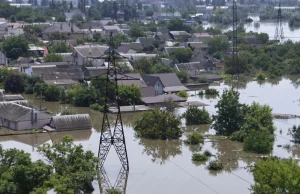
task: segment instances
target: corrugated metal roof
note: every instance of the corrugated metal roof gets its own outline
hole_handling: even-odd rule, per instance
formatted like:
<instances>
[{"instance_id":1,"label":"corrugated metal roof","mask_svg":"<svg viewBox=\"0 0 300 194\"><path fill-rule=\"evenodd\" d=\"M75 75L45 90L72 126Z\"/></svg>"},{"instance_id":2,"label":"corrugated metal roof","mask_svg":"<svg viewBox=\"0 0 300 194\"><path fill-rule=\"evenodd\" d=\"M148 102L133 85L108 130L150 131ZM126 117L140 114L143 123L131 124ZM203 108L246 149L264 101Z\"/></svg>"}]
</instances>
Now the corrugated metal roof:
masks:
<instances>
[{"instance_id":1,"label":"corrugated metal roof","mask_svg":"<svg viewBox=\"0 0 300 194\"><path fill-rule=\"evenodd\" d=\"M15 103L7 102L0 102L0 118L2 118L6 119L10 121L18 121L26 115L31 113L32 109L28 107L20 105Z\"/></svg>"},{"instance_id":2,"label":"corrugated metal roof","mask_svg":"<svg viewBox=\"0 0 300 194\"><path fill-rule=\"evenodd\" d=\"M82 46L78 46L73 48L78 52L76 53L80 54L83 57L85 58L88 57L94 58L92 57L98 57L103 56L105 52L108 48L107 46L93 45L86 45Z\"/></svg>"},{"instance_id":3,"label":"corrugated metal roof","mask_svg":"<svg viewBox=\"0 0 300 194\"><path fill-rule=\"evenodd\" d=\"M57 130L59 131L68 130L88 129L92 128L92 125L90 117L88 114L75 114L77 115L72 115L54 116L52 118L51 127L53 127Z\"/></svg>"}]
</instances>

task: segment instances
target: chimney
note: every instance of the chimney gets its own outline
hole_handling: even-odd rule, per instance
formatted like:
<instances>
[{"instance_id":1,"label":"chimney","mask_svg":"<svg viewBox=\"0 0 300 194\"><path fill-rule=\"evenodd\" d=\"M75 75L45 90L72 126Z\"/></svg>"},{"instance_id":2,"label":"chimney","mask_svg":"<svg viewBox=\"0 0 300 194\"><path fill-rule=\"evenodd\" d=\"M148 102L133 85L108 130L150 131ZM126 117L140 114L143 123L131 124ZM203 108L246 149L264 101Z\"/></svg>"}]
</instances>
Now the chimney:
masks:
<instances>
[{"instance_id":1,"label":"chimney","mask_svg":"<svg viewBox=\"0 0 300 194\"><path fill-rule=\"evenodd\" d=\"M60 24L60 28L62 31L63 27L63 24L61 22Z\"/></svg>"},{"instance_id":2,"label":"chimney","mask_svg":"<svg viewBox=\"0 0 300 194\"><path fill-rule=\"evenodd\" d=\"M92 51L91 48L91 44L89 44L89 54L90 56Z\"/></svg>"}]
</instances>

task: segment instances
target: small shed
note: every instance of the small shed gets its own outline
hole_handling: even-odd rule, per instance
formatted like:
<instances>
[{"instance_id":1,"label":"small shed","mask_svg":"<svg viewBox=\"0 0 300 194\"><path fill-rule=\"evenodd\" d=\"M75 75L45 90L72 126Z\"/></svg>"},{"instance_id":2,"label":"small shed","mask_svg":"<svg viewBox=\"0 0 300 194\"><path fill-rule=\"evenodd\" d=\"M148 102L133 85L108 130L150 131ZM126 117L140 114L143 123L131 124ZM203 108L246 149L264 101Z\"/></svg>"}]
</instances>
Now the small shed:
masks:
<instances>
[{"instance_id":1,"label":"small shed","mask_svg":"<svg viewBox=\"0 0 300 194\"><path fill-rule=\"evenodd\" d=\"M74 115L67 115L57 116L53 116L50 122L49 126L57 131L75 130L90 129L92 128L92 125L90 117L88 114L76 114Z\"/></svg>"}]
</instances>

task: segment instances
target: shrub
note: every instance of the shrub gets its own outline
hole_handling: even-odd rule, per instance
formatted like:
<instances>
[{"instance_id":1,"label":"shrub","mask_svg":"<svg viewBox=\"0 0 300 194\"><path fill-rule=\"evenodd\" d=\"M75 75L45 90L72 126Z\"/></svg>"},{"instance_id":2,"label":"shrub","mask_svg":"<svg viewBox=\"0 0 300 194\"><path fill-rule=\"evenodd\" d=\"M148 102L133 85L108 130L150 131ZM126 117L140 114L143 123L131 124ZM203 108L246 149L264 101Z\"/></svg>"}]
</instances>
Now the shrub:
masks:
<instances>
[{"instance_id":1,"label":"shrub","mask_svg":"<svg viewBox=\"0 0 300 194\"><path fill-rule=\"evenodd\" d=\"M203 124L207 124L211 123L211 119L209 113L203 108L204 109L199 109L196 107L189 107L185 113L183 115L184 119L185 118L187 126L188 125L194 125Z\"/></svg>"},{"instance_id":2,"label":"shrub","mask_svg":"<svg viewBox=\"0 0 300 194\"><path fill-rule=\"evenodd\" d=\"M262 81L266 79L266 75L262 73L259 73L256 77L257 80Z\"/></svg>"},{"instance_id":3,"label":"shrub","mask_svg":"<svg viewBox=\"0 0 300 194\"><path fill-rule=\"evenodd\" d=\"M33 94L33 87L30 86L26 86L24 89L24 93L27 94Z\"/></svg>"},{"instance_id":4,"label":"shrub","mask_svg":"<svg viewBox=\"0 0 300 194\"><path fill-rule=\"evenodd\" d=\"M66 108L62 110L61 115L71 115L76 114L74 110L70 108Z\"/></svg>"},{"instance_id":5,"label":"shrub","mask_svg":"<svg viewBox=\"0 0 300 194\"><path fill-rule=\"evenodd\" d=\"M261 154L266 154L271 152L273 148L274 136L271 134L266 130L260 130L262 131L255 130L251 130L248 134L246 138L244 140L244 150Z\"/></svg>"},{"instance_id":6,"label":"shrub","mask_svg":"<svg viewBox=\"0 0 300 194\"><path fill-rule=\"evenodd\" d=\"M241 131L236 131L233 133L232 134L230 138L232 141L236 141L243 142L246 136L247 136L247 132L244 130L239 130Z\"/></svg>"},{"instance_id":7,"label":"shrub","mask_svg":"<svg viewBox=\"0 0 300 194\"><path fill-rule=\"evenodd\" d=\"M294 125L291 130L290 128L289 131L289 135L292 136L293 140L293 142L299 144L300 142L300 124L298 127Z\"/></svg>"},{"instance_id":8,"label":"shrub","mask_svg":"<svg viewBox=\"0 0 300 194\"><path fill-rule=\"evenodd\" d=\"M188 95L186 91L180 90L182 91L180 91L176 94L180 97L184 98L188 98Z\"/></svg>"},{"instance_id":9,"label":"shrub","mask_svg":"<svg viewBox=\"0 0 300 194\"><path fill-rule=\"evenodd\" d=\"M208 169L211 170L222 170L224 168L222 163L215 160L216 161L213 161L209 162Z\"/></svg>"},{"instance_id":10,"label":"shrub","mask_svg":"<svg viewBox=\"0 0 300 194\"><path fill-rule=\"evenodd\" d=\"M204 95L205 94L203 90L200 90L198 93L198 95Z\"/></svg>"},{"instance_id":11,"label":"shrub","mask_svg":"<svg viewBox=\"0 0 300 194\"><path fill-rule=\"evenodd\" d=\"M57 86L53 84L47 84L46 87L45 91L43 92L43 96L44 95L46 100L49 101L57 101L59 100L60 92L60 88Z\"/></svg>"},{"instance_id":12,"label":"shrub","mask_svg":"<svg viewBox=\"0 0 300 194\"><path fill-rule=\"evenodd\" d=\"M98 111L99 109L99 105L97 104L92 104L90 107L90 109Z\"/></svg>"},{"instance_id":13,"label":"shrub","mask_svg":"<svg viewBox=\"0 0 300 194\"><path fill-rule=\"evenodd\" d=\"M202 154L194 153L192 156L192 161L202 162L206 162L208 159L208 157L206 155Z\"/></svg>"},{"instance_id":14,"label":"shrub","mask_svg":"<svg viewBox=\"0 0 300 194\"><path fill-rule=\"evenodd\" d=\"M181 122L179 118L177 118L171 113L167 111L160 111L156 109L153 110L149 111L148 111L142 114L140 118L135 122L136 125L134 129L137 133L138 136L147 138L158 139L178 139L182 134L181 126Z\"/></svg>"},{"instance_id":15,"label":"shrub","mask_svg":"<svg viewBox=\"0 0 300 194\"><path fill-rule=\"evenodd\" d=\"M197 144L204 143L204 139L202 135L203 134L201 134L197 132L192 132L194 133L189 134L187 138L187 140L185 140L185 143L190 144Z\"/></svg>"},{"instance_id":16,"label":"shrub","mask_svg":"<svg viewBox=\"0 0 300 194\"><path fill-rule=\"evenodd\" d=\"M208 157L214 156L213 155L209 150L205 150L203 154Z\"/></svg>"},{"instance_id":17,"label":"shrub","mask_svg":"<svg viewBox=\"0 0 300 194\"><path fill-rule=\"evenodd\" d=\"M106 194L122 194L122 192L120 190L112 188L113 189L108 189L106 190Z\"/></svg>"},{"instance_id":18,"label":"shrub","mask_svg":"<svg viewBox=\"0 0 300 194\"><path fill-rule=\"evenodd\" d=\"M205 89L205 94L208 95L218 95L219 93L216 89L212 89L209 88Z\"/></svg>"}]
</instances>

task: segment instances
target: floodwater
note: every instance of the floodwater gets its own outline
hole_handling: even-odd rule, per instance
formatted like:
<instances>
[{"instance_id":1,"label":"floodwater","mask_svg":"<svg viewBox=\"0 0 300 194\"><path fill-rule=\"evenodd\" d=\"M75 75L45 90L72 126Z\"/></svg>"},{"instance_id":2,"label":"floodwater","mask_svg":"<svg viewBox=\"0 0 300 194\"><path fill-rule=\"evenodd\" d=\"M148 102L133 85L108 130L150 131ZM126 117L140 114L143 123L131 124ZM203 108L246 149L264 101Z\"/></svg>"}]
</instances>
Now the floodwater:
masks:
<instances>
[{"instance_id":1,"label":"floodwater","mask_svg":"<svg viewBox=\"0 0 300 194\"><path fill-rule=\"evenodd\" d=\"M128 153L130 169L126 187L126 194L165 194L200 193L209 194L213 193L226 194L246 194L250 193L249 188L253 182L253 178L249 170L249 166L260 160L255 154L246 153L242 151L242 144L228 140L216 139L206 139L203 147L186 145L182 142L191 131L198 131L204 134L215 134L214 130L208 125L184 127L185 132L180 140L167 141L138 138L134 135L133 125L135 120L139 117L140 113L134 114L122 114ZM295 114L300 115L300 90L298 87L300 83L299 77L294 77L289 79L284 78L270 82L258 83L255 81L248 81L245 83L240 83L235 86L240 92L240 101L244 103L250 104L255 101L262 104L267 104L272 107L274 113L278 113ZM21 135L1 137L0 142L4 148L13 148L22 149L31 154L34 160L41 158L35 147L44 143L51 143L54 141L60 140L63 136L68 134L73 136L76 144L82 144L85 150L92 150L96 155L98 151L102 114L91 110L90 114L93 122L93 127L92 131L83 131L43 134ZM290 142L290 138L287 134L289 128L295 124L300 125L300 119L290 119L288 120L274 120L277 129L276 132L277 136L274 145L274 150L272 154L281 157L291 157L296 158L300 157L300 147L294 145ZM193 153L206 150L206 149L211 151L217 159L221 160L226 169L217 173L206 169L207 163L192 163L191 158ZM121 165L113 147L112 147L104 166L112 185L113 185L121 167ZM219 98L207 97L201 97L197 95L198 91L190 91L188 101L200 101L210 105L205 108L213 115L216 111L214 107ZM55 114L59 114L62 109L69 105L64 105L57 103L48 103L43 102L43 106ZM211 86L221 92L225 89L232 86L222 83L216 86ZM39 107L39 100L25 95L26 99L32 104ZM73 108L78 113L89 113L88 108ZM186 108L181 108L175 111L176 116L182 114ZM276 146L289 144L292 146L289 150ZM99 186L95 181L95 194L100 193Z\"/></svg>"},{"instance_id":2,"label":"floodwater","mask_svg":"<svg viewBox=\"0 0 300 194\"><path fill-rule=\"evenodd\" d=\"M268 34L270 39L274 39L275 32L276 26L276 20L268 20L260 21L259 16L255 15L249 15L249 17L253 19L253 23L246 23L245 22L244 27L247 33L248 32L266 33ZM293 42L300 41L300 35L299 37L300 32L300 28L294 29L289 27L288 22L289 21L284 21L282 22L283 30L283 35L284 33L285 40L292 40ZM222 26L209 23L203 25L204 28L217 26L220 27L223 33L232 30L232 25L230 25ZM256 22L260 23L258 27L257 28L254 24Z\"/></svg>"}]
</instances>

